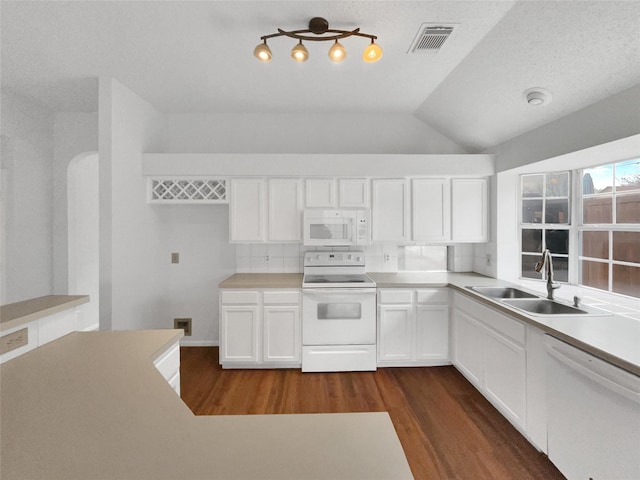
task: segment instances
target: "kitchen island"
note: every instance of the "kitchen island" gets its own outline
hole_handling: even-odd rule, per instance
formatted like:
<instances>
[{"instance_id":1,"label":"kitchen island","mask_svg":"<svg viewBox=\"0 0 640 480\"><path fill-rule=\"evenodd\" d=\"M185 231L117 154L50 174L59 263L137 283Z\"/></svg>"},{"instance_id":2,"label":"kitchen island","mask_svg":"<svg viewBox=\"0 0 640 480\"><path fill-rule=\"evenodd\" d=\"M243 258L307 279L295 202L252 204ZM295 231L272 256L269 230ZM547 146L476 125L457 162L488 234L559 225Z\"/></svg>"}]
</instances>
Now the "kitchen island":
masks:
<instances>
[{"instance_id":1,"label":"kitchen island","mask_svg":"<svg viewBox=\"0 0 640 480\"><path fill-rule=\"evenodd\" d=\"M2 432L0 446L0 470L3 479L45 478L50 479L132 478L139 479L285 479L320 478L333 479L412 478L403 450L387 413L216 416L194 416L152 363L183 335L181 330L150 330L145 331L75 332L9 361L0 367Z\"/></svg>"}]
</instances>

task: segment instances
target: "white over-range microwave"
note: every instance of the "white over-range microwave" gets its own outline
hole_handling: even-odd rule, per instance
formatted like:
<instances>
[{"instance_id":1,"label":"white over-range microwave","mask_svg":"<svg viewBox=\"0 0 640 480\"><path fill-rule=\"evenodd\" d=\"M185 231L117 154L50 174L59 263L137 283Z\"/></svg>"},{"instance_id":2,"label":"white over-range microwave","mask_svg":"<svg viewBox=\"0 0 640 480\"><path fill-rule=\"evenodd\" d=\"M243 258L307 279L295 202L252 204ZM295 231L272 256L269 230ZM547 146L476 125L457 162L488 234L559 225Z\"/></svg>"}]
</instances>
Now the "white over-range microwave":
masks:
<instances>
[{"instance_id":1,"label":"white over-range microwave","mask_svg":"<svg viewBox=\"0 0 640 480\"><path fill-rule=\"evenodd\" d=\"M304 245L313 246L356 246L367 245L371 244L370 225L370 210L318 209L305 209L303 218L304 234Z\"/></svg>"}]
</instances>

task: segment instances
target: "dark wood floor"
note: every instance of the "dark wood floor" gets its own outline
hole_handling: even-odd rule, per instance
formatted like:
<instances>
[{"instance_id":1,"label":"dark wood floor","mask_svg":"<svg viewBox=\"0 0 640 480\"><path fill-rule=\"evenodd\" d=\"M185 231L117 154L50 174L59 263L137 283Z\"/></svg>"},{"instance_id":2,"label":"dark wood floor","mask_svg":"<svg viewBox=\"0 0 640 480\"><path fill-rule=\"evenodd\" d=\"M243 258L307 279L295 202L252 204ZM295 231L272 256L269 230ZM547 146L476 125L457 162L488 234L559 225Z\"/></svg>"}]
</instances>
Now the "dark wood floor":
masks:
<instances>
[{"instance_id":1,"label":"dark wood floor","mask_svg":"<svg viewBox=\"0 0 640 480\"><path fill-rule=\"evenodd\" d=\"M183 400L196 415L208 415L367 412L387 411L393 422L415 478L432 480L441 479L560 479L564 478L545 456L535 450L454 367L406 368L384 368L374 372L320 373L302 373L298 370L222 370L218 363L218 349L214 347L182 347L181 352L181 388Z\"/></svg>"}]
</instances>

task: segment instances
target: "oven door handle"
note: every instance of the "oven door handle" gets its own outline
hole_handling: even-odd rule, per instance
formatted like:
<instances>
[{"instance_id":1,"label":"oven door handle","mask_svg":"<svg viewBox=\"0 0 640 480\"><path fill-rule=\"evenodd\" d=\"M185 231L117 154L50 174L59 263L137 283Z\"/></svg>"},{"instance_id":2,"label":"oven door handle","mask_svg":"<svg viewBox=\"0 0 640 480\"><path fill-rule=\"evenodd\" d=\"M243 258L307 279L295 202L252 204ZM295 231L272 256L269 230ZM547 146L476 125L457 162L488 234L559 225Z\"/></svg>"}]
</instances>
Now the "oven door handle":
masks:
<instances>
[{"instance_id":1,"label":"oven door handle","mask_svg":"<svg viewBox=\"0 0 640 480\"><path fill-rule=\"evenodd\" d=\"M376 295L376 288L303 288L303 294L324 294L322 295L331 294L348 294L352 293L365 294L369 294Z\"/></svg>"}]
</instances>

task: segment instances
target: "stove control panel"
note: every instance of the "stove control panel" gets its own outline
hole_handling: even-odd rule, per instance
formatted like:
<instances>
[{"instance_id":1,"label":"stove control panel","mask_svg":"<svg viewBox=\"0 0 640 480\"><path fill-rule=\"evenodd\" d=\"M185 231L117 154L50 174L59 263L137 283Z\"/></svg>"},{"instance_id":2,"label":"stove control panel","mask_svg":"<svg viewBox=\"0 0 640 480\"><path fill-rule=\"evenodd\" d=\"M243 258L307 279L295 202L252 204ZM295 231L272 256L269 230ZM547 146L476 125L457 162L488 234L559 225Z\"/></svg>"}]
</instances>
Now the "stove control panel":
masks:
<instances>
[{"instance_id":1,"label":"stove control panel","mask_svg":"<svg viewBox=\"0 0 640 480\"><path fill-rule=\"evenodd\" d=\"M304 265L307 266L365 266L365 257L363 252L305 252Z\"/></svg>"}]
</instances>

